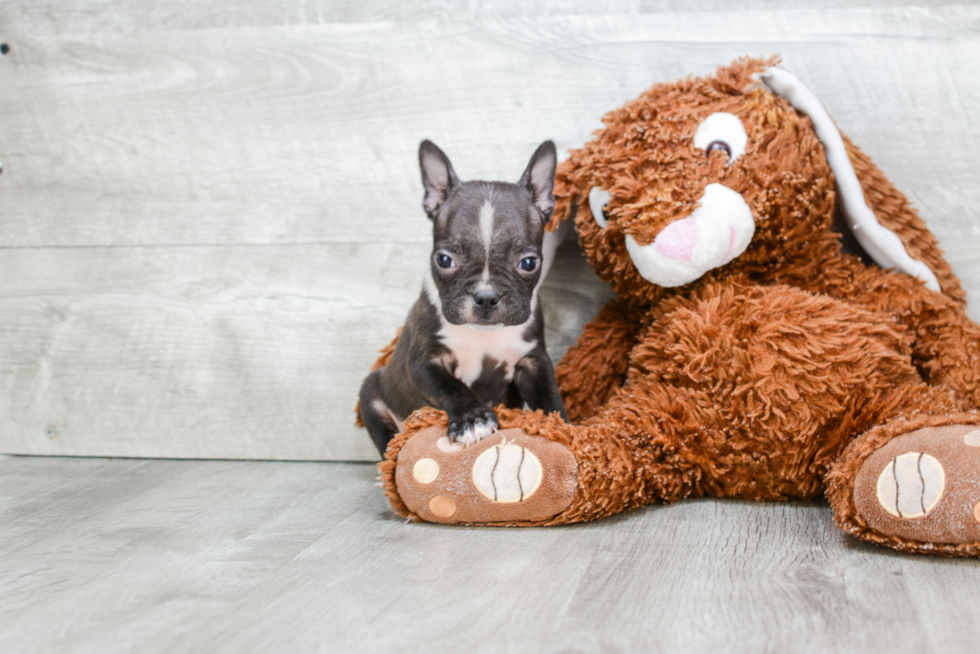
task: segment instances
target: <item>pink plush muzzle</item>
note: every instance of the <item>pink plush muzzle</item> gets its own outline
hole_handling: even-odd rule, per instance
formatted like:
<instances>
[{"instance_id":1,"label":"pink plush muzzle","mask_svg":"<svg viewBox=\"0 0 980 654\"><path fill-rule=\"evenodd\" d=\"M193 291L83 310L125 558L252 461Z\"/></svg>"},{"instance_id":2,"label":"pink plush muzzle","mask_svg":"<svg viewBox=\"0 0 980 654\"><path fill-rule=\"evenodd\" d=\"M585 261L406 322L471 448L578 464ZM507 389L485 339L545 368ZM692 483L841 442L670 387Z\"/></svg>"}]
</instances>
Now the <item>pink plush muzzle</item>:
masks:
<instances>
[{"instance_id":1,"label":"pink plush muzzle","mask_svg":"<svg viewBox=\"0 0 980 654\"><path fill-rule=\"evenodd\" d=\"M654 242L656 249L665 256L671 259L685 261L691 261L694 250L697 243L697 224L692 216L670 224L658 235ZM736 236L734 228L730 226L730 241L726 255L730 255L734 246Z\"/></svg>"},{"instance_id":2,"label":"pink plush muzzle","mask_svg":"<svg viewBox=\"0 0 980 654\"><path fill-rule=\"evenodd\" d=\"M697 226L694 217L688 217L681 220L669 223L655 239L654 244L657 250L666 257L676 260L690 261L697 242Z\"/></svg>"}]
</instances>

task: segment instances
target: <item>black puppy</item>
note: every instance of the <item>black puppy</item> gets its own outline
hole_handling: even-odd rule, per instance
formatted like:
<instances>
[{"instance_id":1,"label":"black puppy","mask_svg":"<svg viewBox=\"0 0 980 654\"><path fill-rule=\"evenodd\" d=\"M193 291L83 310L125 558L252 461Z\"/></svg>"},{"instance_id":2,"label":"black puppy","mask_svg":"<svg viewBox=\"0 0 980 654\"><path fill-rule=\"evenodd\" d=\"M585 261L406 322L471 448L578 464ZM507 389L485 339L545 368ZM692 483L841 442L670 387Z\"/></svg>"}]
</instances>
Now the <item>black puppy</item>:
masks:
<instances>
[{"instance_id":1,"label":"black puppy","mask_svg":"<svg viewBox=\"0 0 980 654\"><path fill-rule=\"evenodd\" d=\"M372 372L365 380L360 391L361 418L382 455L393 435L401 431L401 420L423 406L431 406L448 412L450 440L470 445L495 432L499 425L492 407L499 404L519 408L526 404L531 408L558 413L568 421L556 383L553 366L545 348L543 316L537 293L542 276L544 227L554 208L553 188L556 165L556 148L550 140L539 146L518 183L458 181L448 157L431 141L422 141L419 154L424 189L423 206L434 227L434 245L422 292L410 313L388 365Z\"/></svg>"}]
</instances>

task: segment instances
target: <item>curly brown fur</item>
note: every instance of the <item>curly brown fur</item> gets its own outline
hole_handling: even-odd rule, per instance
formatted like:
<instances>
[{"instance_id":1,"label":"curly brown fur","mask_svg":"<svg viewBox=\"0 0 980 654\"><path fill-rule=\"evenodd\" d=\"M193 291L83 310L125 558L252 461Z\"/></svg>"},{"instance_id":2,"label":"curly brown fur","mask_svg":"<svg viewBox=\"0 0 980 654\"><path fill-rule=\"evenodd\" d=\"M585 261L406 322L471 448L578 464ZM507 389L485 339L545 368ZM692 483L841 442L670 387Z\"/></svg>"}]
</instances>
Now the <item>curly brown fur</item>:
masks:
<instances>
[{"instance_id":1,"label":"curly brown fur","mask_svg":"<svg viewBox=\"0 0 980 654\"><path fill-rule=\"evenodd\" d=\"M601 310L596 318L585 326L578 340L579 345L568 352L556 368L556 375L571 420L576 423L589 417L604 403L614 389L622 385L629 367L629 355L643 326L643 315L623 303L611 302Z\"/></svg>"}]
</instances>

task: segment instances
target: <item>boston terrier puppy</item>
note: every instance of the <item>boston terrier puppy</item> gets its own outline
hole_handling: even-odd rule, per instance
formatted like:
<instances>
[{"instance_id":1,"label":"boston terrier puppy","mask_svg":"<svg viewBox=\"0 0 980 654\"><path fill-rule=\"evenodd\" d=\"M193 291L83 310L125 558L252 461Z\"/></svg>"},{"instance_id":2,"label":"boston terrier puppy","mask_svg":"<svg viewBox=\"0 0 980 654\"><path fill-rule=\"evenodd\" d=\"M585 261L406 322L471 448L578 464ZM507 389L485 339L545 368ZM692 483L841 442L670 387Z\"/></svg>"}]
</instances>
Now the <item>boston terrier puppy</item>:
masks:
<instances>
[{"instance_id":1,"label":"boston terrier puppy","mask_svg":"<svg viewBox=\"0 0 980 654\"><path fill-rule=\"evenodd\" d=\"M553 237L545 244L544 228L554 208L553 190L557 153L551 140L539 145L518 183L459 181L447 156L429 140L421 142L419 156L424 190L423 207L433 224L434 244L421 294L411 310L388 364L370 373L360 389L360 413L363 421L382 456L391 438L401 430L401 421L419 408L430 406L446 411L449 419L448 436L453 443L474 444L499 428L492 406L528 407L567 416L556 382L553 366L545 348L543 314L538 295L539 286L557 245Z\"/></svg>"}]
</instances>

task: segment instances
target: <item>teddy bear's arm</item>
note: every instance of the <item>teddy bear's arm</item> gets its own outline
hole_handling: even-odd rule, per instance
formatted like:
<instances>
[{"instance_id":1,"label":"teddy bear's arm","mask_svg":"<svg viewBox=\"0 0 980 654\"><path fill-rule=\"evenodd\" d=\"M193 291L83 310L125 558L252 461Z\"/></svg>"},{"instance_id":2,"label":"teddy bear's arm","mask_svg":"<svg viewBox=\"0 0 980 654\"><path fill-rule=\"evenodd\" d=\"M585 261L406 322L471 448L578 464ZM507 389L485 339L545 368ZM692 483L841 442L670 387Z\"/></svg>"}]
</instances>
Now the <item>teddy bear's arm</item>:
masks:
<instances>
[{"instance_id":1,"label":"teddy bear's arm","mask_svg":"<svg viewBox=\"0 0 980 654\"><path fill-rule=\"evenodd\" d=\"M980 407L980 327L967 316L961 302L955 298L929 290L919 280L904 274L867 265L852 256L837 255L820 267L824 273L797 284L806 290L822 293L870 308L885 316L892 316L912 334L911 344L913 361L927 383L933 385L944 384L968 396L974 405Z\"/></svg>"},{"instance_id":2,"label":"teddy bear's arm","mask_svg":"<svg viewBox=\"0 0 980 654\"><path fill-rule=\"evenodd\" d=\"M635 344L643 325L643 319L622 302L614 301L606 305L592 322L587 324L574 345L570 347L556 367L556 375L569 417L575 423L592 415L625 380L629 365L629 355Z\"/></svg>"},{"instance_id":3,"label":"teddy bear's arm","mask_svg":"<svg viewBox=\"0 0 980 654\"><path fill-rule=\"evenodd\" d=\"M929 384L946 384L969 396L975 405L980 406L980 328L967 317L964 310L966 295L943 255L934 236L908 200L882 173L869 157L842 134L847 153L861 186L866 204L872 209L878 222L899 237L911 257L926 264L935 275L942 289L941 296L929 290L918 280L903 274L866 266L851 257L837 255L817 268L823 272L800 285L815 291L872 306L878 310L893 315L914 333L913 360Z\"/></svg>"},{"instance_id":4,"label":"teddy bear's arm","mask_svg":"<svg viewBox=\"0 0 980 654\"><path fill-rule=\"evenodd\" d=\"M966 394L975 406L980 407L980 328L965 316L961 310L950 307L936 307L927 304L919 314L921 320L915 327L917 339L913 347L913 360L929 384L943 384Z\"/></svg>"},{"instance_id":5,"label":"teddy bear's arm","mask_svg":"<svg viewBox=\"0 0 980 654\"><path fill-rule=\"evenodd\" d=\"M944 384L968 396L974 405L980 408L980 327L970 319L957 301L929 291L916 280L890 271L872 270L868 273L881 279L880 283L868 286L868 298L873 303L892 310L899 320L914 333L912 360L930 385Z\"/></svg>"}]
</instances>

